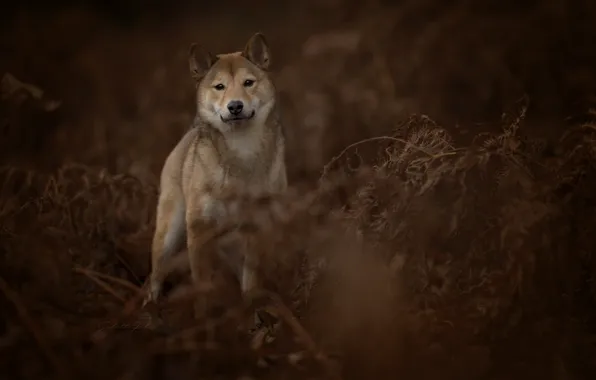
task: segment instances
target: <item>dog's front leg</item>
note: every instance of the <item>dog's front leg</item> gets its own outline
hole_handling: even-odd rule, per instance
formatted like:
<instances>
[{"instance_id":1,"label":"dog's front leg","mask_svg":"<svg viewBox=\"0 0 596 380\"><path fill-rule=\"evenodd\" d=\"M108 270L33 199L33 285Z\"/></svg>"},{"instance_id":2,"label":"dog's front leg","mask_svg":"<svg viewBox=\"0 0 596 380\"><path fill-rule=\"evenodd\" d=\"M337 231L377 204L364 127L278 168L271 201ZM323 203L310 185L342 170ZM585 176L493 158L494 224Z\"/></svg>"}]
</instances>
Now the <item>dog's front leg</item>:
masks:
<instances>
[{"instance_id":1,"label":"dog's front leg","mask_svg":"<svg viewBox=\"0 0 596 380\"><path fill-rule=\"evenodd\" d=\"M213 252L209 252L212 242L209 241L212 234L214 234L219 221L224 217L225 207L218 201L207 195L203 195L189 201L186 213L188 255L192 280L196 290L200 293L197 298L195 304L195 314L197 317L205 312L205 303L206 297L205 290L209 288L212 284L210 283L213 257Z\"/></svg>"}]
</instances>

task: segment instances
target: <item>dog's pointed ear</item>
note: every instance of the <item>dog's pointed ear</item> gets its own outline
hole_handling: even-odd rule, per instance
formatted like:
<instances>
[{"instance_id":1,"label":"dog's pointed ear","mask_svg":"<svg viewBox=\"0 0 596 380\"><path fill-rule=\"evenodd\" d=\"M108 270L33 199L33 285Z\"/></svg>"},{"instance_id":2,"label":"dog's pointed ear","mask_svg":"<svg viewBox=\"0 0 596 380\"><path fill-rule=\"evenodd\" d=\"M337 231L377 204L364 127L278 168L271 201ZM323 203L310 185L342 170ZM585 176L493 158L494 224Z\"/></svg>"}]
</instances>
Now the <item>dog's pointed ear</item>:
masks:
<instances>
[{"instance_id":1,"label":"dog's pointed ear","mask_svg":"<svg viewBox=\"0 0 596 380\"><path fill-rule=\"evenodd\" d=\"M198 82L204 77L215 62L216 58L208 51L201 46L195 43L190 45L189 54L189 66L191 75L194 80Z\"/></svg>"},{"instance_id":2,"label":"dog's pointed ear","mask_svg":"<svg viewBox=\"0 0 596 380\"><path fill-rule=\"evenodd\" d=\"M242 54L242 56L246 58L257 66L263 70L267 70L270 65L270 52L268 44L263 34L261 33L255 33L249 40Z\"/></svg>"}]
</instances>

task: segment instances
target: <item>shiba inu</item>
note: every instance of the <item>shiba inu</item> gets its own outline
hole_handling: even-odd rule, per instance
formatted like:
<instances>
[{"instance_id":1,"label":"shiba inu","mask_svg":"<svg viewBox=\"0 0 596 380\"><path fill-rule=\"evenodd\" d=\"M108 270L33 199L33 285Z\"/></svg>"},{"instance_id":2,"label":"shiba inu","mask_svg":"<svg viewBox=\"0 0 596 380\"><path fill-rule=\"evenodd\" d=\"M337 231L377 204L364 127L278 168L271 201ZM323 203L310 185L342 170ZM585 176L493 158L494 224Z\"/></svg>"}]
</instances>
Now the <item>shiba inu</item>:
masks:
<instances>
[{"instance_id":1,"label":"shiba inu","mask_svg":"<svg viewBox=\"0 0 596 380\"><path fill-rule=\"evenodd\" d=\"M212 196L216 192L239 187L273 193L286 191L287 185L285 158L285 142L279 118L275 87L268 73L270 65L270 52L265 37L259 32L250 38L243 51L214 55L196 44L192 44L189 51L189 67L196 86L196 103L197 111L193 126L182 138L167 158L162 169L156 219L156 227L152 245L152 270L148 300L157 300L161 292L164 276L158 269L163 261L187 248L193 282L198 285L201 280L201 256L199 245L201 230L198 225L206 221L218 222L223 208ZM244 293L253 289L258 283L256 272L251 264L250 255L240 236L232 244L228 243L222 250L232 250L244 259L235 271Z\"/></svg>"}]
</instances>

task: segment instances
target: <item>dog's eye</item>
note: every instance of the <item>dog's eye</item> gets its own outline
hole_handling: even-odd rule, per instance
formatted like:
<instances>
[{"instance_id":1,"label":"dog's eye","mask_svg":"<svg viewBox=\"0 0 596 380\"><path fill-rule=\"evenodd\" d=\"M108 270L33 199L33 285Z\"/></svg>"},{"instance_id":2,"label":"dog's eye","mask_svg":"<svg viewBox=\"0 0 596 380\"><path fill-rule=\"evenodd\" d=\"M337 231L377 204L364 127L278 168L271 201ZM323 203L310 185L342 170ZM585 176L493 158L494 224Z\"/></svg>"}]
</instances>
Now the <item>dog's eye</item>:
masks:
<instances>
[{"instance_id":1,"label":"dog's eye","mask_svg":"<svg viewBox=\"0 0 596 380\"><path fill-rule=\"evenodd\" d=\"M256 81L249 79L248 79L244 81L244 86L247 87L251 87L254 83Z\"/></svg>"},{"instance_id":2,"label":"dog's eye","mask_svg":"<svg viewBox=\"0 0 596 380\"><path fill-rule=\"evenodd\" d=\"M218 84L213 87L218 91L220 91L224 89L226 87L222 84Z\"/></svg>"}]
</instances>

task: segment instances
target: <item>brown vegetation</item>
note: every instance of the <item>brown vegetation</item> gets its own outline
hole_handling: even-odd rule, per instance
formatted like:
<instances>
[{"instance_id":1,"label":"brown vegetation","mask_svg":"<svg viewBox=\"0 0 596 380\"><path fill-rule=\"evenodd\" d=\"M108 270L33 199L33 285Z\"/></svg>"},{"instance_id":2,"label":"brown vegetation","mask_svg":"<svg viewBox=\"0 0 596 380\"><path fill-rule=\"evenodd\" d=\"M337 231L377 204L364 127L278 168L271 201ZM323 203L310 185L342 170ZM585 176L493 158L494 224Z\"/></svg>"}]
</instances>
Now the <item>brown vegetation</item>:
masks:
<instances>
[{"instance_id":1,"label":"brown vegetation","mask_svg":"<svg viewBox=\"0 0 596 380\"><path fill-rule=\"evenodd\" d=\"M587 379L596 376L595 194L596 127L588 108L596 79L587 36L596 34L577 14L591 14L589 3L557 1L516 10L504 4L482 7L463 1L438 6L430 1L405 1L395 7L375 2L365 6L342 0L294 5L262 4L267 11L247 9L241 18L217 9L170 11L168 21L157 21L155 14L141 17L132 29L116 26L90 10L70 8L43 16L20 12L2 37L2 49L11 53L0 65L3 76L1 105L0 246L0 374L6 379L188 379L342 378L347 379ZM164 159L194 117L192 86L184 60L189 42L201 40L216 52L233 49L258 28L270 38L287 133L291 191L275 198L251 194L221 195L233 212L230 226L241 225L263 257L261 270L270 287L256 300L282 321L268 336L250 336L240 329L253 306L241 303L236 286L223 267L215 287L192 290L185 276L172 276L169 294L162 304L141 310L142 287L149 270L149 252L156 202L156 179ZM204 297L209 308L197 321L192 319L191 297ZM152 325L149 314L160 315L161 326Z\"/></svg>"}]
</instances>

